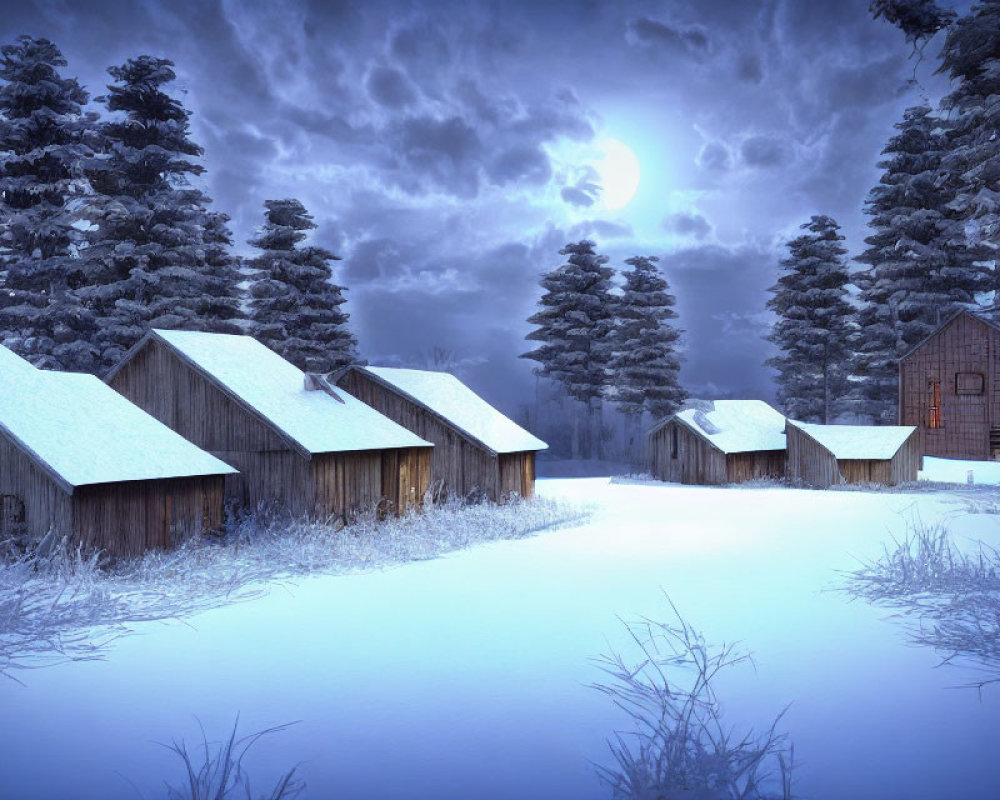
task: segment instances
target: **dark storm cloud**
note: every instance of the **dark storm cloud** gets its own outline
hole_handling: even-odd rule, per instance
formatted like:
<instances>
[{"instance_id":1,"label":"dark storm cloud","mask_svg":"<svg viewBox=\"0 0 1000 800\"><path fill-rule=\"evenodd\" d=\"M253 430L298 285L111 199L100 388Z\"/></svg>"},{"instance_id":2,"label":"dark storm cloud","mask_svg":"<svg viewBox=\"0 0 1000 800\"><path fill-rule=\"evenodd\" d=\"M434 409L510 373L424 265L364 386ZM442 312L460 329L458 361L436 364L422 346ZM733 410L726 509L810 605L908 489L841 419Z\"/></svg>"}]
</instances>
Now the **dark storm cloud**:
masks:
<instances>
[{"instance_id":1,"label":"dark storm cloud","mask_svg":"<svg viewBox=\"0 0 1000 800\"><path fill-rule=\"evenodd\" d=\"M489 163L487 167L487 174L493 183L499 185L515 182L525 184L542 185L548 182L551 175L551 166L545 153L538 146L518 145L507 149Z\"/></svg>"},{"instance_id":2,"label":"dark storm cloud","mask_svg":"<svg viewBox=\"0 0 1000 800\"><path fill-rule=\"evenodd\" d=\"M713 244L683 249L662 257L661 266L677 298L678 326L684 330L685 356L681 377L686 388L695 396L720 395L725 394L773 400L773 389L762 367L763 362L771 353L771 347L763 338L769 328L770 318L764 311L768 287L774 283L778 255L768 248L749 244L729 248Z\"/></svg>"},{"instance_id":3,"label":"dark storm cloud","mask_svg":"<svg viewBox=\"0 0 1000 800\"><path fill-rule=\"evenodd\" d=\"M680 212L670 215L663 221L662 226L668 231L686 236L691 236L697 239L703 239L712 232L712 226L704 216L696 213Z\"/></svg>"},{"instance_id":4,"label":"dark storm cloud","mask_svg":"<svg viewBox=\"0 0 1000 800\"><path fill-rule=\"evenodd\" d=\"M416 99L416 94L411 84L402 72L394 68L381 66L373 69L369 74L366 84L370 96L381 105L391 108L401 108L413 104Z\"/></svg>"},{"instance_id":5,"label":"dark storm cloud","mask_svg":"<svg viewBox=\"0 0 1000 800\"><path fill-rule=\"evenodd\" d=\"M755 53L745 53L739 60L737 70L738 77L744 81L755 84L759 84L763 79L764 75L762 61L759 55Z\"/></svg>"},{"instance_id":6,"label":"dark storm cloud","mask_svg":"<svg viewBox=\"0 0 1000 800\"><path fill-rule=\"evenodd\" d=\"M630 22L629 29L631 33L638 42L655 45L673 51L679 51L697 54L703 54L708 51L710 42L706 29L696 25L681 27L647 17L640 17Z\"/></svg>"},{"instance_id":7,"label":"dark storm cloud","mask_svg":"<svg viewBox=\"0 0 1000 800\"><path fill-rule=\"evenodd\" d=\"M567 237L572 240L589 239L603 240L608 239L624 239L632 237L634 233L632 226L623 222L612 222L604 220L587 220L571 227L567 232Z\"/></svg>"},{"instance_id":8,"label":"dark storm cloud","mask_svg":"<svg viewBox=\"0 0 1000 800\"><path fill-rule=\"evenodd\" d=\"M769 167L776 167L782 164L788 159L789 155L786 144L781 139L763 135L756 135L745 140L741 146L741 155L744 162L750 166Z\"/></svg>"},{"instance_id":9,"label":"dark storm cloud","mask_svg":"<svg viewBox=\"0 0 1000 800\"><path fill-rule=\"evenodd\" d=\"M716 142L709 142L702 146L697 156L696 161L697 165L703 169L713 171L723 171L728 169L731 164L731 159L729 151L724 144Z\"/></svg>"},{"instance_id":10,"label":"dark storm cloud","mask_svg":"<svg viewBox=\"0 0 1000 800\"><path fill-rule=\"evenodd\" d=\"M439 119L428 115L401 120L390 133L390 158L399 162L394 176L401 187L414 194L433 189L444 189L459 197L467 198L474 197L479 189L481 168L485 149L476 129L459 117Z\"/></svg>"},{"instance_id":11,"label":"dark storm cloud","mask_svg":"<svg viewBox=\"0 0 1000 800\"><path fill-rule=\"evenodd\" d=\"M559 195L567 203L579 207L592 207L600 197L602 191L597 170L590 166L586 166L579 171L579 175L574 184L562 188Z\"/></svg>"}]
</instances>

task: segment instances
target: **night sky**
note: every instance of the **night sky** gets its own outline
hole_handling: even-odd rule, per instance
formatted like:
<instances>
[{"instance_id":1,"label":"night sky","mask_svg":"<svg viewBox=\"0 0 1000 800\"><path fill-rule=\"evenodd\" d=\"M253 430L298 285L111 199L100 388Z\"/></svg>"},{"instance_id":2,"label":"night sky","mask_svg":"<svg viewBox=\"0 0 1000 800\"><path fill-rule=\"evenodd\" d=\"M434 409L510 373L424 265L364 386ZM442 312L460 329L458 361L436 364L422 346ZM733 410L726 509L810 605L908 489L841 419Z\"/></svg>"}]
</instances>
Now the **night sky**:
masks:
<instances>
[{"instance_id":1,"label":"night sky","mask_svg":"<svg viewBox=\"0 0 1000 800\"><path fill-rule=\"evenodd\" d=\"M373 363L408 363L433 347L448 348L460 361L458 372L489 399L512 413L532 392L531 362L517 359L539 294L538 276L562 262L557 250L568 241L591 236L616 267L631 254L657 254L678 299L679 324L686 332L683 380L691 395L773 398L765 341L767 287L773 284L783 243L811 214L826 213L840 221L854 255L864 234L863 200L878 176L878 153L905 107L919 103L924 90L935 100L946 84L932 74L941 39L932 40L915 72L924 89L908 84L916 64L900 31L868 15L868 0L692 0L672 2L242 2L52 2L5 4L0 30L4 42L24 33L50 38L63 50L73 74L96 96L108 81L104 68L143 53L173 59L179 76L173 89L192 112L192 137L204 147L205 185L217 208L231 215L239 253L251 253L245 241L262 219L262 201L291 195L302 200L319 223L314 240L342 255L335 277L349 288L347 306L364 355ZM622 142L638 159L642 177L632 202L613 210L600 190L608 138Z\"/></svg>"}]
</instances>

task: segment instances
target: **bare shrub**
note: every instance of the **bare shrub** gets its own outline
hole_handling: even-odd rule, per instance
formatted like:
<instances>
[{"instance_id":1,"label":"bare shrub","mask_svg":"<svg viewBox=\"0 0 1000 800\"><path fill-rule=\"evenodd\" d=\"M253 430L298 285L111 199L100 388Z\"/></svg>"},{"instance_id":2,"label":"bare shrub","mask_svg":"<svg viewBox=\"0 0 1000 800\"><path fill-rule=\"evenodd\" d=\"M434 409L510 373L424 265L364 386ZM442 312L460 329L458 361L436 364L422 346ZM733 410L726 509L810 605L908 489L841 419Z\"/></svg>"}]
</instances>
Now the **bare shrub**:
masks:
<instances>
[{"instance_id":1,"label":"bare shrub","mask_svg":"<svg viewBox=\"0 0 1000 800\"><path fill-rule=\"evenodd\" d=\"M587 511L543 498L514 500L500 507L490 502L468 507L455 500L441 503L431 511L378 521L373 508L346 526L340 516L321 521L294 518L275 506L232 520L224 534L194 538L173 551L156 551L111 565L102 563L99 554L87 554L62 539L50 538L28 551L0 543L0 605L0 675L14 677L14 672L62 660L100 658L113 638L129 632L133 623L183 617L214 607L262 596L273 583L315 573L338 574L385 568L492 541L521 538L584 519Z\"/></svg>"},{"instance_id":2,"label":"bare shrub","mask_svg":"<svg viewBox=\"0 0 1000 800\"><path fill-rule=\"evenodd\" d=\"M202 743L195 755L190 752L183 740L163 746L177 755L183 763L185 774L184 782L178 786L166 785L167 800L224 800L238 796L247 800L290 800L301 795L306 785L295 777L295 768L280 776L272 790L266 794L253 794L243 763L248 751L263 737L286 729L291 723L270 728L248 735L237 738L238 716L231 733L226 741L216 744L209 742L202 727Z\"/></svg>"},{"instance_id":3,"label":"bare shrub","mask_svg":"<svg viewBox=\"0 0 1000 800\"><path fill-rule=\"evenodd\" d=\"M861 563L861 568L848 574L841 589L852 597L901 610L912 642L932 647L945 654L944 663L961 662L983 669L987 676L968 685L981 689L988 684L1000 683L1000 551L979 541L971 554L956 547L948 530L943 524L925 524L919 519L908 524L905 536L883 547L883 554L877 559Z\"/></svg>"},{"instance_id":4,"label":"bare shrub","mask_svg":"<svg viewBox=\"0 0 1000 800\"><path fill-rule=\"evenodd\" d=\"M793 748L776 729L785 712L780 712L763 735L749 732L738 738L724 723L722 708L713 684L721 670L752 663L751 655L731 645L712 647L685 621L668 597L674 621L660 622L645 618L624 624L638 651L638 661L627 660L619 652L601 656L596 662L611 681L592 685L631 717L635 730L617 734L609 744L616 766L598 766L599 777L611 787L613 800L655 800L681 797L702 800L790 800L792 788Z\"/></svg>"}]
</instances>

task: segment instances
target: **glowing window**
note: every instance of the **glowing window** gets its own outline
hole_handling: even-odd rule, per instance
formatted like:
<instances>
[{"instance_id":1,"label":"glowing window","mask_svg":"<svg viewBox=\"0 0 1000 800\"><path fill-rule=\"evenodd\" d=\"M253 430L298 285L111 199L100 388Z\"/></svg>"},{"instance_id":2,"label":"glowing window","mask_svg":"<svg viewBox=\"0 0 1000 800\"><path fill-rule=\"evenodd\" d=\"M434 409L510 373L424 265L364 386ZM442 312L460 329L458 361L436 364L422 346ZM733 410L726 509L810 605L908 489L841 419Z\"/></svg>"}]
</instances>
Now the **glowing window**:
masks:
<instances>
[{"instance_id":1,"label":"glowing window","mask_svg":"<svg viewBox=\"0 0 1000 800\"><path fill-rule=\"evenodd\" d=\"M936 429L942 427L940 385L940 381L932 381L930 385L930 400L928 423L929 428Z\"/></svg>"}]
</instances>

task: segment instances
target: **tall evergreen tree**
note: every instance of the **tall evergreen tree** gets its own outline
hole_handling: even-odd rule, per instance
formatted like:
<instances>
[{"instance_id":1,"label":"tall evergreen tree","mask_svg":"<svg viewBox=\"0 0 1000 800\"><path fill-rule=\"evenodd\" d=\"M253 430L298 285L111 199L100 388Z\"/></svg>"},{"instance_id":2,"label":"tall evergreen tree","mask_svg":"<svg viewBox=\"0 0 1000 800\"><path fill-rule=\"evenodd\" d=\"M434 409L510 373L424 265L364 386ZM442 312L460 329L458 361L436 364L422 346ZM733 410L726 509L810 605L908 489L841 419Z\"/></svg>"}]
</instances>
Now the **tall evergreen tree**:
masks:
<instances>
[{"instance_id":1,"label":"tall evergreen tree","mask_svg":"<svg viewBox=\"0 0 1000 800\"><path fill-rule=\"evenodd\" d=\"M58 70L67 64L57 46L48 40L24 36L0 49L0 224L0 245L4 270L0 286L0 340L39 366L73 370L92 369L94 353L84 340L89 338L92 320L71 292L77 277L77 247L81 241L79 206L87 185L83 177L83 161L90 153L88 142L95 120L82 109L90 98L75 78L63 78Z\"/></svg>"},{"instance_id":2,"label":"tall evergreen tree","mask_svg":"<svg viewBox=\"0 0 1000 800\"><path fill-rule=\"evenodd\" d=\"M871 232L865 241L868 246L857 260L870 266L853 279L860 290L859 330L853 346L852 369L858 382L855 389L858 412L886 425L895 423L897 412L897 359L931 333L942 320L959 308L970 297L970 289L954 280L957 272L949 269L954 253L947 247L947 194L937 180L947 142L939 121L926 106L907 109L894 137L886 145L879 165L884 171L879 184L870 191L865 207Z\"/></svg>"},{"instance_id":3,"label":"tall evergreen tree","mask_svg":"<svg viewBox=\"0 0 1000 800\"><path fill-rule=\"evenodd\" d=\"M807 232L788 242L789 256L780 262L784 271L770 291L774 294L767 304L779 316L768 339L778 347L781 354L765 362L778 370L779 400L788 416L805 421L830 422L841 409L846 386L848 339L851 334L853 309L847 299L848 273L839 225L829 216L814 216L800 227Z\"/></svg>"},{"instance_id":4,"label":"tall evergreen tree","mask_svg":"<svg viewBox=\"0 0 1000 800\"><path fill-rule=\"evenodd\" d=\"M266 200L266 223L248 243L263 252L250 263L255 272L250 288L251 302L250 331L261 341L303 370L318 372L330 372L358 362L357 341L347 326L349 315L340 307L344 304L343 287L333 283L329 262L340 258L328 250L312 246L299 246L308 231L316 227L312 217L297 199Z\"/></svg>"},{"instance_id":5,"label":"tall evergreen tree","mask_svg":"<svg viewBox=\"0 0 1000 800\"><path fill-rule=\"evenodd\" d=\"M610 291L612 270L605 266L609 258L595 253L596 244L588 239L565 245L559 252L568 258L565 263L543 276L541 284L545 291L540 300L541 309L527 321L538 327L525 338L541 343L537 348L520 356L539 362L540 366L534 370L536 375L553 379L562 384L570 397L585 405L591 418L599 408L600 401L609 383L609 366L611 358L611 333L614 325L612 297ZM580 445L578 418L574 415L573 458L579 457Z\"/></svg>"},{"instance_id":6,"label":"tall evergreen tree","mask_svg":"<svg viewBox=\"0 0 1000 800\"><path fill-rule=\"evenodd\" d=\"M205 170L196 160L203 150L189 138L189 112L163 88L175 79L172 61L142 55L108 71L114 80L104 101L115 117L103 125L104 153L92 162L88 175L96 194L91 206L91 230L81 293L97 316L98 332L95 338L104 366L111 366L151 327L230 331L232 319L239 314L236 265L232 258L218 260L219 249L229 238L223 219L207 211L208 198L188 181Z\"/></svg>"},{"instance_id":7,"label":"tall evergreen tree","mask_svg":"<svg viewBox=\"0 0 1000 800\"><path fill-rule=\"evenodd\" d=\"M989 298L976 297L977 293L1000 290L997 267L1000 256L1000 106L996 99L1000 96L1000 0L982 0L950 27L941 55L942 62L938 71L947 73L953 82L953 90L942 99L942 107L948 114L948 151L943 159L943 182L950 195L948 206L952 223L948 229L947 245L954 255L948 276L961 284L969 303Z\"/></svg>"},{"instance_id":8,"label":"tall evergreen tree","mask_svg":"<svg viewBox=\"0 0 1000 800\"><path fill-rule=\"evenodd\" d=\"M618 406L626 414L640 421L643 413L648 411L655 418L666 416L677 410L685 396L678 379L680 363L675 350L680 333L670 322L678 316L673 309L675 298L669 292L669 285L656 266L656 256L637 256L624 261L632 269L626 272L623 294L616 304L617 311L613 339L613 355L610 364Z\"/></svg>"}]
</instances>

